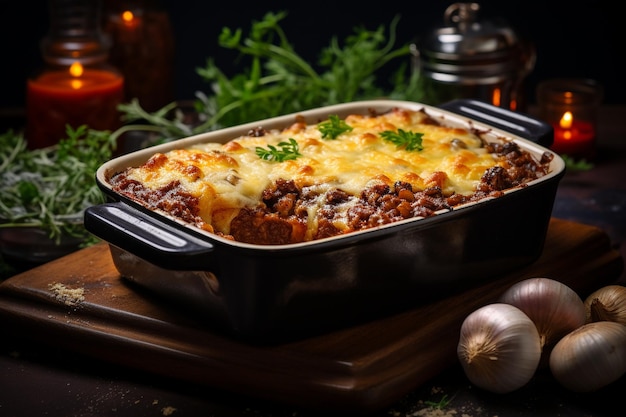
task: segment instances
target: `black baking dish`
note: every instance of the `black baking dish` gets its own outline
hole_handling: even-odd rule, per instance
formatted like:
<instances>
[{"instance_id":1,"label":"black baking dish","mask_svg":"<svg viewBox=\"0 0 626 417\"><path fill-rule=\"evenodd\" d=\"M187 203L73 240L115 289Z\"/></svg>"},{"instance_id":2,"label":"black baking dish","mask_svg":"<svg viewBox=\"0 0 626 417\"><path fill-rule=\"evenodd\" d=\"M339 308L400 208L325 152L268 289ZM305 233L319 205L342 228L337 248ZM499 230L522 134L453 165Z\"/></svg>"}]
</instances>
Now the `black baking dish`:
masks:
<instances>
[{"instance_id":1,"label":"black baking dish","mask_svg":"<svg viewBox=\"0 0 626 417\"><path fill-rule=\"evenodd\" d=\"M207 325L231 336L252 342L269 343L308 336L392 314L476 285L507 271L532 263L542 252L558 184L565 172L564 160L555 155L548 175L495 199L484 200L424 219L412 219L338 237L297 244L273 246L253 245L227 240L143 207L112 190L106 179L113 173L144 162L155 152L184 147L200 142L224 142L244 134L253 127L283 127L293 123L293 114L194 136L121 156L102 165L97 174L98 185L111 201L88 209L85 215L85 226L90 232L108 242L115 265L123 277L161 297L165 303L203 318ZM386 100L375 100L342 104L297 113L313 124L333 113L342 116L354 112L384 111L394 107L420 108L446 123L485 130L486 134L510 139L539 157L547 151L552 139L552 127L535 119L473 100L461 100L434 107L418 103Z\"/></svg>"}]
</instances>

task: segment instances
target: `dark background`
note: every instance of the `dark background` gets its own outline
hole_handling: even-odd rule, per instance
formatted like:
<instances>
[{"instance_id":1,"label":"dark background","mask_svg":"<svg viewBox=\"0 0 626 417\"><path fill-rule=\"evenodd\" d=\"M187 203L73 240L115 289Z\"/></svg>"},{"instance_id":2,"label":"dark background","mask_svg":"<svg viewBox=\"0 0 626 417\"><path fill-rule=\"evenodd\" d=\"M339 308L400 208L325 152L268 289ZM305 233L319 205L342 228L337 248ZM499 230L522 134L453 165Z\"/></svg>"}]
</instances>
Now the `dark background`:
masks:
<instances>
[{"instance_id":1,"label":"dark background","mask_svg":"<svg viewBox=\"0 0 626 417\"><path fill-rule=\"evenodd\" d=\"M267 11L285 11L289 13L281 26L297 52L311 62L315 62L321 49L328 45L334 35L341 41L359 25L372 30L383 24L387 28L394 16L400 15L397 44L409 43L442 24L444 11L453 1L429 1L362 3L346 5L337 1L296 2L290 1L243 2L237 1L205 2L164 0L159 2L169 14L175 43L174 74L175 99L192 99L196 91L209 91L208 85L197 75L196 68L205 65L207 58L213 57L219 67L228 72L239 71L231 51L220 47L217 42L222 27L240 28L247 32L253 20L260 20ZM605 86L604 102L609 104L626 103L626 70L626 41L623 18L607 1L582 2L556 1L482 0L479 20L502 18L525 39L533 43L537 51L536 67L526 81L528 103L535 102L534 93L537 83L547 78L576 77L593 78ZM0 108L20 108L24 106L26 78L42 66L39 43L48 30L47 0L0 0L0 39L2 74L0 78Z\"/></svg>"}]
</instances>

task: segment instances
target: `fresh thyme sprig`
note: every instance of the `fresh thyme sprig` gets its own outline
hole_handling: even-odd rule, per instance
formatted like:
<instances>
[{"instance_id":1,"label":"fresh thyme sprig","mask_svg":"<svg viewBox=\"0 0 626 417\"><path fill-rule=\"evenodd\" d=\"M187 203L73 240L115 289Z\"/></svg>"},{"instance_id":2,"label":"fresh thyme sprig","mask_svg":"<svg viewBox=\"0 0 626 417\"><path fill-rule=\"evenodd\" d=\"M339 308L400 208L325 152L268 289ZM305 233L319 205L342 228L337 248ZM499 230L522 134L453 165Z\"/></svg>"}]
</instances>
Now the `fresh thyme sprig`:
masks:
<instances>
[{"instance_id":1,"label":"fresh thyme sprig","mask_svg":"<svg viewBox=\"0 0 626 417\"><path fill-rule=\"evenodd\" d=\"M262 147L256 147L255 150L256 154L262 159L277 162L283 162L287 160L293 160L300 156L299 146L296 140L289 137L288 142L284 141L279 142L278 145L279 149L272 145L268 145L266 149Z\"/></svg>"},{"instance_id":2,"label":"fresh thyme sprig","mask_svg":"<svg viewBox=\"0 0 626 417\"><path fill-rule=\"evenodd\" d=\"M379 134L385 140L395 144L398 147L404 147L405 150L410 151L419 151L423 150L422 139L424 133L419 133L411 131L405 131L399 128L397 132L391 131L384 131Z\"/></svg>"},{"instance_id":3,"label":"fresh thyme sprig","mask_svg":"<svg viewBox=\"0 0 626 417\"><path fill-rule=\"evenodd\" d=\"M327 121L318 124L318 129L322 135L322 139L323 138L335 139L343 133L348 132L353 130L353 128L345 122L346 121L341 119L336 115L330 115Z\"/></svg>"}]
</instances>

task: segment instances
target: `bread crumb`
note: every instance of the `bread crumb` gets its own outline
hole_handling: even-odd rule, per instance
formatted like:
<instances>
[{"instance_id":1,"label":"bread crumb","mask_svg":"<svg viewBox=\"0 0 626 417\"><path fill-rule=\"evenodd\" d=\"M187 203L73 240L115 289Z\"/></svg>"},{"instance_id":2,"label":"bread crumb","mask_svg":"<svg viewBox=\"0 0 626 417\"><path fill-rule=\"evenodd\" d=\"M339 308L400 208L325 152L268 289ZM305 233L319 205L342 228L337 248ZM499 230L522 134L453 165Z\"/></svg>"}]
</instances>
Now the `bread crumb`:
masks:
<instances>
[{"instance_id":1,"label":"bread crumb","mask_svg":"<svg viewBox=\"0 0 626 417\"><path fill-rule=\"evenodd\" d=\"M429 408L419 410L412 414L413 416L426 417L452 417L457 415L457 411L454 409L446 409L446 410L434 408Z\"/></svg>"},{"instance_id":2,"label":"bread crumb","mask_svg":"<svg viewBox=\"0 0 626 417\"><path fill-rule=\"evenodd\" d=\"M55 299L62 302L68 306L76 306L85 299L84 294L84 288L70 288L61 283L54 283L49 285L49 289L53 292Z\"/></svg>"},{"instance_id":3,"label":"bread crumb","mask_svg":"<svg viewBox=\"0 0 626 417\"><path fill-rule=\"evenodd\" d=\"M176 408L169 406L168 406L161 409L163 415L165 416L169 416L173 414L173 413L177 411Z\"/></svg>"}]
</instances>

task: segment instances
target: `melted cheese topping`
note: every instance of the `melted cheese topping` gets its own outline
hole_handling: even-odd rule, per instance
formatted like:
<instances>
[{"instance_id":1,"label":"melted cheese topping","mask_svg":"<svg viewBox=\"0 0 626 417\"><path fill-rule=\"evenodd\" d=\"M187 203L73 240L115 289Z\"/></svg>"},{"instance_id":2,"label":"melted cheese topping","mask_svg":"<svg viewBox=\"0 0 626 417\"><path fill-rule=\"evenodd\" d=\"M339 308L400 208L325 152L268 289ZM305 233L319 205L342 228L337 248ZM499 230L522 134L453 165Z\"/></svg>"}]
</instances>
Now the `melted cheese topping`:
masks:
<instances>
[{"instance_id":1,"label":"melted cheese topping","mask_svg":"<svg viewBox=\"0 0 626 417\"><path fill-rule=\"evenodd\" d=\"M391 186L398 181L410 183L415 191L438 185L446 195L473 193L486 169L502 163L494 155L487 153L480 138L469 130L438 125L423 112L397 109L381 115L350 115L343 120L353 129L343 133L335 139L322 138L318 125L298 122L283 130L267 130L263 136L241 136L224 144L208 143L155 155L143 166L129 169L127 175L129 179L137 181L147 188L156 190L178 181L182 190L199 199L199 216L216 231L229 234L231 221L243 207L256 207L261 204L263 191L279 179L293 180L301 188L312 187L321 198L308 206L308 238L314 235L316 226L316 212L323 204L325 191L339 189L354 197L335 209L345 212L367 187L375 183L384 183ZM278 144L293 139L298 143L300 157L282 162L264 160L256 154L257 146L267 149L269 145L280 148ZM408 151L383 139L380 134L384 131L400 130L423 134L421 151ZM337 220L337 228L342 228L341 220Z\"/></svg>"}]
</instances>

